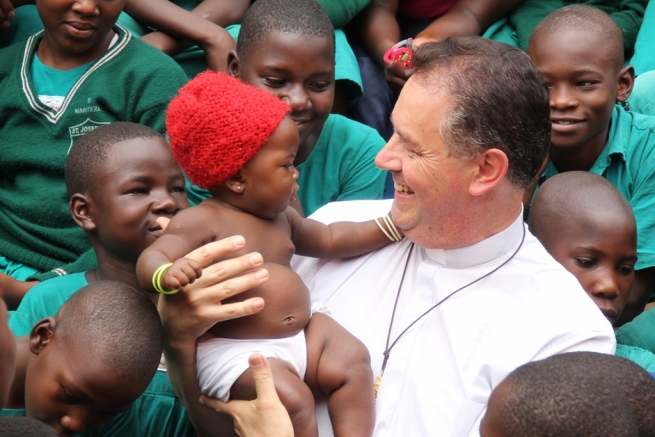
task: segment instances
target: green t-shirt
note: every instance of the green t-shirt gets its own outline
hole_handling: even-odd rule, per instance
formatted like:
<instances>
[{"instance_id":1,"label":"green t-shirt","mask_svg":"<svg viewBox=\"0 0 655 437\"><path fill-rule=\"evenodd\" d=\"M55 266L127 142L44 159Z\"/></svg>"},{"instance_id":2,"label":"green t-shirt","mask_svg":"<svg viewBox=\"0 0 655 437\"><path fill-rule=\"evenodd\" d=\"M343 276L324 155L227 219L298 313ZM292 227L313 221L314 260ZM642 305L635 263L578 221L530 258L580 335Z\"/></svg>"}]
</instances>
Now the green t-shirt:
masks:
<instances>
[{"instance_id":1,"label":"green t-shirt","mask_svg":"<svg viewBox=\"0 0 655 437\"><path fill-rule=\"evenodd\" d=\"M89 437L154 437L167 436L174 437L195 436L196 434L181 401L176 396L164 370L158 370L145 391L132 405L128 410L116 416L96 429L82 435ZM26 294L17 310L9 313L9 327L16 336L27 335L35 324L43 318L56 315L60 306L78 290L88 284L84 273L76 273L47 280L35 286ZM24 410L7 410L11 412L19 412ZM3 409L0 414L6 414Z\"/></svg>"},{"instance_id":2,"label":"green t-shirt","mask_svg":"<svg viewBox=\"0 0 655 437\"><path fill-rule=\"evenodd\" d=\"M648 72L641 74L636 78L632 92L628 100L630 111L651 116L655 116L655 71L648 71ZM653 42L655 45L655 40Z\"/></svg>"},{"instance_id":3,"label":"green t-shirt","mask_svg":"<svg viewBox=\"0 0 655 437\"><path fill-rule=\"evenodd\" d=\"M637 364L649 372L655 372L655 355L650 351L637 347L617 343L616 348L615 355L629 360Z\"/></svg>"},{"instance_id":4,"label":"green t-shirt","mask_svg":"<svg viewBox=\"0 0 655 437\"><path fill-rule=\"evenodd\" d=\"M655 310L649 310L644 312L628 323L620 327L616 332L617 343L629 346L638 347L649 351L655 354Z\"/></svg>"},{"instance_id":5,"label":"green t-shirt","mask_svg":"<svg viewBox=\"0 0 655 437\"><path fill-rule=\"evenodd\" d=\"M298 182L300 188L298 195L306 217L322 206L330 202L344 200L370 200L381 199L383 195L386 173L376 167L374 161L377 154L385 145L385 141L374 129L342 116L332 114L328 118L314 148L305 162L298 166L299 175Z\"/></svg>"},{"instance_id":6,"label":"green t-shirt","mask_svg":"<svg viewBox=\"0 0 655 437\"><path fill-rule=\"evenodd\" d=\"M655 117L625 111L620 105L615 105L611 121L607 143L589 172L603 176L614 185L629 202L636 218L638 235L638 261L635 266L636 271L655 266ZM552 162L549 162L540 183L559 173Z\"/></svg>"}]
</instances>

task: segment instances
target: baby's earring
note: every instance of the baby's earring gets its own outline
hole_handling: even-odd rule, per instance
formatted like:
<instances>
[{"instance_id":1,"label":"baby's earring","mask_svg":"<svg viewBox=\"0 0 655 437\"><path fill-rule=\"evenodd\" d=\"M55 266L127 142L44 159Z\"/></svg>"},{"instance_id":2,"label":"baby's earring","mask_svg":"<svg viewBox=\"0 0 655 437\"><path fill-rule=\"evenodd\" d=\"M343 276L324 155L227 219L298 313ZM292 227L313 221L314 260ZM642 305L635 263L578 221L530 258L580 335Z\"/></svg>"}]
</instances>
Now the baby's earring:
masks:
<instances>
[{"instance_id":1,"label":"baby's earring","mask_svg":"<svg viewBox=\"0 0 655 437\"><path fill-rule=\"evenodd\" d=\"M242 186L240 185L238 185L237 188L238 191L241 191L242 190Z\"/></svg>"}]
</instances>

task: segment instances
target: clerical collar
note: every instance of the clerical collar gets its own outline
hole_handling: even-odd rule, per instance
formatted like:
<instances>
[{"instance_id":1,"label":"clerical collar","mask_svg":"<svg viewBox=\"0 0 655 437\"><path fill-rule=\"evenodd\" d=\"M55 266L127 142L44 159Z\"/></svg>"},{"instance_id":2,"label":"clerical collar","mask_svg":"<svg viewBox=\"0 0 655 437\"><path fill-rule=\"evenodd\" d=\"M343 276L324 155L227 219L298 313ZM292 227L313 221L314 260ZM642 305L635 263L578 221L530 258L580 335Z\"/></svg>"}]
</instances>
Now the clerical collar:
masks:
<instances>
[{"instance_id":1,"label":"clerical collar","mask_svg":"<svg viewBox=\"0 0 655 437\"><path fill-rule=\"evenodd\" d=\"M477 266L491 261L508 252L518 244L521 239L523 232L523 214L521 212L513 223L508 227L502 231L482 241L472 245L460 248L450 249L424 249L429 258L437 263L447 267L456 269Z\"/></svg>"}]
</instances>

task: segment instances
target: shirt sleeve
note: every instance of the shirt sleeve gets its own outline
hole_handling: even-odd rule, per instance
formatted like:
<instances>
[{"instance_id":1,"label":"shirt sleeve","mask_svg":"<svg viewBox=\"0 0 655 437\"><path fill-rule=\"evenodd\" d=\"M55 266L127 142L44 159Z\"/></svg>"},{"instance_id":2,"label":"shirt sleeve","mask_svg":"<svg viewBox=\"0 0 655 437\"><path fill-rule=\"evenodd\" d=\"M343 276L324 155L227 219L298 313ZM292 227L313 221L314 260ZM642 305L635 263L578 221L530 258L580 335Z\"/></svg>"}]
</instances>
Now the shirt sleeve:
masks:
<instances>
[{"instance_id":1,"label":"shirt sleeve","mask_svg":"<svg viewBox=\"0 0 655 437\"><path fill-rule=\"evenodd\" d=\"M655 208L655 165L651 164L655 162L655 133L649 130L632 130L631 138L637 132L642 132L646 137L638 138L639 142L643 141L642 152L632 156L629 170L632 174L633 185L629 202L633 210L637 224L638 261L635 266L635 271L655 266L655 216L653 212ZM630 143L628 147L634 147Z\"/></svg>"}]
</instances>

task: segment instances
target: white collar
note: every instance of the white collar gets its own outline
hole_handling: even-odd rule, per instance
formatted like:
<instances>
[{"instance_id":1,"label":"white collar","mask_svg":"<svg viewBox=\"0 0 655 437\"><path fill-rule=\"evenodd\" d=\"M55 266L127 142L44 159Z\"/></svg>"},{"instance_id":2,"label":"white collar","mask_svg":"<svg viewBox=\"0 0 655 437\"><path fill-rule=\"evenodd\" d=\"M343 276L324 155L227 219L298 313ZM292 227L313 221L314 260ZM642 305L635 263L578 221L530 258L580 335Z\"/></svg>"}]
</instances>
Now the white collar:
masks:
<instances>
[{"instance_id":1,"label":"white collar","mask_svg":"<svg viewBox=\"0 0 655 437\"><path fill-rule=\"evenodd\" d=\"M504 230L484 240L469 246L451 249L424 249L429 258L437 263L447 267L456 269L471 267L489 262L508 252L517 245L521 238L524 231L523 215L522 210L516 220Z\"/></svg>"}]
</instances>

